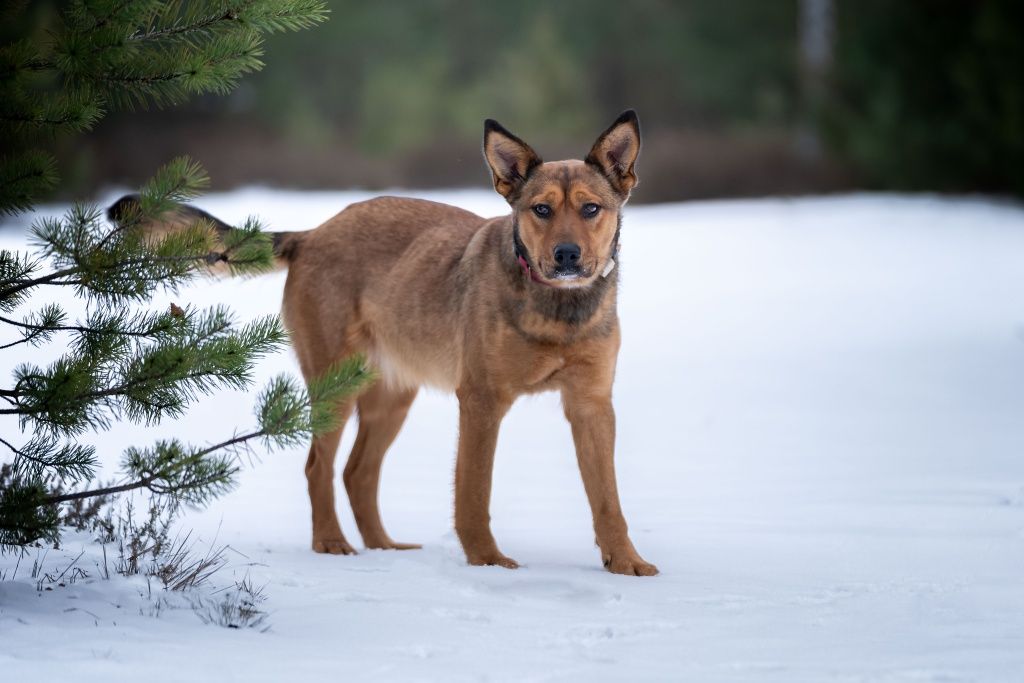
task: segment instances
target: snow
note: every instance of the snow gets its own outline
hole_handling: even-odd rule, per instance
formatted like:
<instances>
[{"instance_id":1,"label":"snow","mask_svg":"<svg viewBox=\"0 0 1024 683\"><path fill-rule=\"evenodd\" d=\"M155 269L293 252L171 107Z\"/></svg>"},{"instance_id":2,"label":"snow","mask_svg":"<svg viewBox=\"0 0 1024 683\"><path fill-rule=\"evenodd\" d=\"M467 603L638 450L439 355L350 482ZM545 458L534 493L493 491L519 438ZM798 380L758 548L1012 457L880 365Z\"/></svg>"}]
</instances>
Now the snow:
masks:
<instances>
[{"instance_id":1,"label":"snow","mask_svg":"<svg viewBox=\"0 0 1024 683\"><path fill-rule=\"evenodd\" d=\"M26 556L14 581L0 582L0 668L6 680L246 680L375 680L1020 681L1024 660L1024 209L980 200L877 195L718 202L629 207L623 234L620 311L624 339L616 382L618 482L635 544L662 572L653 578L617 577L601 569L569 434L554 394L520 400L507 418L499 441L492 509L494 533L503 551L525 565L519 570L467 567L451 528L451 487L457 420L454 397L423 391L385 464L381 497L385 523L396 540L425 543L419 552L370 551L351 558L311 553L303 447L265 455L244 473L239 489L182 521L207 544L230 544L230 565L212 580L222 586L246 574L267 588L270 631L232 630L203 624L180 596L162 596L140 579L100 579L97 547L75 534L43 558L46 571L60 571L80 553L89 578L39 593L27 567L42 553ZM229 222L256 213L276 229L310 228L364 193L289 193L257 188L204 198L200 205ZM96 438L112 467L124 446L175 433L202 444L251 423L252 395L223 394L199 403L182 422L148 431L126 425ZM278 310L283 274L258 279L204 282L159 300L198 305L229 302L244 320ZM497 195L466 191L419 194L492 216L505 208ZM260 380L298 368L284 352L260 365ZM341 524L353 543L359 538L340 489ZM21 247L24 236L0 229L0 247ZM350 424L338 466L354 438ZM10 580L14 555L0 560ZM14 366L5 352L0 373Z\"/></svg>"}]
</instances>

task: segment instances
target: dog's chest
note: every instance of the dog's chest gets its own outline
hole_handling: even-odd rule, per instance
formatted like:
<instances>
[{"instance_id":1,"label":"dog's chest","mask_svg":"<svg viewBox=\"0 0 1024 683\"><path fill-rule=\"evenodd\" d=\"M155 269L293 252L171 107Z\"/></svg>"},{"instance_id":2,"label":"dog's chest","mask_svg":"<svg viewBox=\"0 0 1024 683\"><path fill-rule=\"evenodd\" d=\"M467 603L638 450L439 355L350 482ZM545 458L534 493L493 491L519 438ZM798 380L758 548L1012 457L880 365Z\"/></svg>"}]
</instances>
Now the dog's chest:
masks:
<instances>
[{"instance_id":1,"label":"dog's chest","mask_svg":"<svg viewBox=\"0 0 1024 683\"><path fill-rule=\"evenodd\" d=\"M567 367L567 360L564 354L558 353L545 353L534 356L533 362L523 377L523 389L530 392L546 390L557 383L558 375Z\"/></svg>"}]
</instances>

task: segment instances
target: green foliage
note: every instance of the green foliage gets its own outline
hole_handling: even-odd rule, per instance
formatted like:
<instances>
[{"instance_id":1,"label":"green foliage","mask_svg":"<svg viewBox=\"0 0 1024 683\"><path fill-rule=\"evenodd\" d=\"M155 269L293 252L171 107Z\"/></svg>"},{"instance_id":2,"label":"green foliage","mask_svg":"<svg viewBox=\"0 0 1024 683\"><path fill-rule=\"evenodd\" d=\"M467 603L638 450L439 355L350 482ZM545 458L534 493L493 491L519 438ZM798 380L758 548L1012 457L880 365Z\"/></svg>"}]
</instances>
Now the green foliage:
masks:
<instances>
[{"instance_id":1,"label":"green foliage","mask_svg":"<svg viewBox=\"0 0 1024 683\"><path fill-rule=\"evenodd\" d=\"M288 338L277 317L265 317L240 326L223 306L204 310L173 306L169 311L136 310L130 305L147 300L158 289L174 288L215 262L241 272L260 272L272 259L269 241L256 222L218 236L206 225L183 225L157 239L146 229L177 208L174 200L193 196L205 177L195 165L182 158L162 169L115 225L106 223L96 207L75 206L62 219L45 219L33 230L40 254L31 257L7 252L0 256L0 305L6 313L25 303L27 293L48 286L70 286L91 304L86 319L71 324L63 308L50 303L19 318L0 316L0 320L21 336L10 344L42 345L64 335L67 351L45 368L28 362L14 369L14 387L0 390L0 415L17 416L22 429L31 435L21 447L0 439L13 456L11 479L0 505L3 533L0 545L55 538L56 504L84 497L140 489L198 506L233 488L239 467L238 452L255 439L280 448L334 427L339 402L350 397L373 379L360 357L345 360L311 383L308 392L288 377L275 379L257 399L257 428L203 449L174 440L126 451L122 465L126 483L91 491L57 494L47 491L52 478L67 486L89 481L95 472L96 451L73 440L87 430L108 429L116 419L149 425L180 416L199 396L221 390L250 388L255 360L284 346Z\"/></svg>"},{"instance_id":2,"label":"green foliage","mask_svg":"<svg viewBox=\"0 0 1024 683\"><path fill-rule=\"evenodd\" d=\"M197 93L229 93L243 75L262 69L263 39L266 34L310 28L328 18L325 3L311 0L210 0L161 2L153 0L77 0L68 4L44 38L18 38L0 47L0 136L13 144L14 154L0 161L0 214L28 209L33 199L51 190L57 182L53 158L39 148L52 142L55 136L89 130L108 110L179 104Z\"/></svg>"},{"instance_id":3,"label":"green foliage","mask_svg":"<svg viewBox=\"0 0 1024 683\"><path fill-rule=\"evenodd\" d=\"M85 320L71 324L63 308L49 303L18 319L0 315L0 322L16 330L20 338L6 345L51 343L59 335L66 336L66 352L45 368L28 362L15 369L12 389L0 389L0 415L17 416L22 429L31 435L21 447L0 439L13 456L9 484L0 503L0 545L56 538L57 503L140 488L198 506L233 488L239 467L238 452L255 439L280 448L334 427L339 404L373 379L360 357L344 361L310 384L308 392L288 377L275 379L257 399L258 428L204 449L175 440L158 442L149 448L129 448L122 463L126 483L91 491L58 494L48 491L51 479L70 486L90 480L95 472L96 450L73 441L85 431L110 428L115 419L150 425L180 416L199 396L224 389L249 389L255 360L284 346L288 335L274 315L239 326L223 306L204 310L173 306L169 311L135 310L130 304L146 301L158 289L175 288L214 262L241 272L260 272L273 259L268 239L255 221L217 237L209 225L183 225L157 239L147 229L176 208L176 200L194 196L206 177L196 165L183 158L163 168L122 215L122 222L109 225L95 207L75 206L62 219L43 219L33 230L39 253L31 257L7 252L0 254L0 306L6 314L26 302L27 293L49 286L73 286L76 294L91 303Z\"/></svg>"},{"instance_id":4,"label":"green foliage","mask_svg":"<svg viewBox=\"0 0 1024 683\"><path fill-rule=\"evenodd\" d=\"M324 374L308 383L308 392L311 405L308 429L313 433L322 433L337 428L338 413L337 405L353 393L352 386L359 388L376 379L375 375L367 370L364 359L357 355L331 366Z\"/></svg>"},{"instance_id":5,"label":"green foliage","mask_svg":"<svg viewBox=\"0 0 1024 683\"><path fill-rule=\"evenodd\" d=\"M11 464L5 464L0 467L0 550L13 546L22 546L37 540L55 543L59 537L58 525L60 520L58 506L46 503L50 492L42 481L17 477Z\"/></svg>"},{"instance_id":6,"label":"green foliage","mask_svg":"<svg viewBox=\"0 0 1024 683\"><path fill-rule=\"evenodd\" d=\"M258 399L256 428L202 449L175 439L126 450L122 462L122 482L89 489L98 464L96 449L76 441L87 431L103 430L120 421L149 425L180 416L199 396L225 389L250 389L255 361L285 345L287 335L276 315L239 325L225 307L200 310L174 305L164 312L142 308L157 291L174 290L215 266L239 274L264 273L273 263L272 242L254 218L235 230L212 225L181 210L181 203L195 197L209 183L203 168L183 156L164 166L109 223L96 206L75 205L60 218L41 218L31 227L35 253L0 252L0 328L14 338L0 344L0 350L22 345L63 344L63 353L46 367L27 362L13 369L13 387L0 389L0 417L16 418L24 436L20 445L0 437L0 446L11 458L0 466L0 550L37 541L58 542L61 519L96 517L96 502L123 491L145 490L174 508L183 503L202 505L234 487L242 453L255 440L280 447L330 427L327 415L371 379L360 358L352 359L329 371L308 393L292 380L276 379ZM35 197L58 183L53 157L37 148L63 134L89 129L108 108L174 104L195 93L228 91L243 74L260 68L264 33L307 28L326 19L324 3L307 0L244 0L181 2L80 0L70 3L43 40L18 39L0 48L0 133L14 151L0 162L0 214L30 209ZM60 305L48 303L18 315L34 295L49 287L67 288L88 303L85 319L72 321Z\"/></svg>"},{"instance_id":7,"label":"green foliage","mask_svg":"<svg viewBox=\"0 0 1024 683\"><path fill-rule=\"evenodd\" d=\"M188 446L176 440L159 441L151 448L128 448L122 462L122 469L129 478L145 482L145 487L154 493L165 495L174 494L177 499L193 505L204 505L214 498L231 490L235 484L234 476L240 470L236 459L229 453L211 453Z\"/></svg>"},{"instance_id":8,"label":"green foliage","mask_svg":"<svg viewBox=\"0 0 1024 683\"><path fill-rule=\"evenodd\" d=\"M1024 4L1010 0L966 3L955 0L892 3L879 0L839 4L838 36L833 85L824 124L836 151L856 165L871 186L897 189L982 190L1024 194L1024 89L1021 85L1021 66L1024 62L1024 43L1020 39L1020 26L1024 24Z\"/></svg>"},{"instance_id":9,"label":"green foliage","mask_svg":"<svg viewBox=\"0 0 1024 683\"><path fill-rule=\"evenodd\" d=\"M338 426L340 404L377 378L367 367L362 356L356 355L330 366L324 374L310 382L304 395L292 377L282 376L274 379L266 388L259 398L258 418L260 427L268 444L278 447L286 447L305 441L309 436L330 431Z\"/></svg>"},{"instance_id":10,"label":"green foliage","mask_svg":"<svg viewBox=\"0 0 1024 683\"><path fill-rule=\"evenodd\" d=\"M56 161L51 154L38 150L28 150L13 155L0 157L0 215L11 214L26 210L31 207L34 197L50 191L57 185L58 179Z\"/></svg>"}]
</instances>

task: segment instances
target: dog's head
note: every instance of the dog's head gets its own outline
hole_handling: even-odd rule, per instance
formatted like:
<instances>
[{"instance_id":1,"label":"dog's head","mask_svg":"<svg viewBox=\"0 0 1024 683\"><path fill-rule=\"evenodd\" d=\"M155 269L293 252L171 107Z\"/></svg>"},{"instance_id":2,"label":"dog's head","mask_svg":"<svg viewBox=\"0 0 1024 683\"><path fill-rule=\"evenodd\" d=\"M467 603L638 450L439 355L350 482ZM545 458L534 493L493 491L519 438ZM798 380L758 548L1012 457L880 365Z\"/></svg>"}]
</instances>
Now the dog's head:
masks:
<instances>
[{"instance_id":1,"label":"dog's head","mask_svg":"<svg viewBox=\"0 0 1024 683\"><path fill-rule=\"evenodd\" d=\"M485 121L484 156L492 172L495 189L511 204L516 231L516 247L536 274L549 284L560 287L586 287L604 272L615 249L621 209L637 181L634 167L640 148L639 123L635 111L625 111L597 140L585 160L543 162L530 146L493 120Z\"/></svg>"}]
</instances>

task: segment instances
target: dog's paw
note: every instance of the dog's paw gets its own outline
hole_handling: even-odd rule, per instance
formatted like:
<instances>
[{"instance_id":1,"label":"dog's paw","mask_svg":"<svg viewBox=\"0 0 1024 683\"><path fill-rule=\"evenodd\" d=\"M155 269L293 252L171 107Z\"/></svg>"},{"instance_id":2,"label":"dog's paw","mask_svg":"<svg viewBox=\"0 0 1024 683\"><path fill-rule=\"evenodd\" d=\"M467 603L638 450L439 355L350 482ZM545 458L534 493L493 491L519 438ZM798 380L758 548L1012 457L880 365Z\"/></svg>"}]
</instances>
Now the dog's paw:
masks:
<instances>
[{"instance_id":1,"label":"dog's paw","mask_svg":"<svg viewBox=\"0 0 1024 683\"><path fill-rule=\"evenodd\" d=\"M354 555L358 552L343 538L333 538L329 539L313 539L312 548L316 553L324 553L338 555Z\"/></svg>"},{"instance_id":2,"label":"dog's paw","mask_svg":"<svg viewBox=\"0 0 1024 683\"><path fill-rule=\"evenodd\" d=\"M500 566L509 569L517 569L520 565L514 560L498 552L478 555L471 555L467 556L467 560L470 565L477 566Z\"/></svg>"},{"instance_id":3,"label":"dog's paw","mask_svg":"<svg viewBox=\"0 0 1024 683\"><path fill-rule=\"evenodd\" d=\"M633 576L653 576L659 573L656 566L643 560L636 553L619 555L613 554L604 557L603 561L605 568L612 573Z\"/></svg>"}]
</instances>

